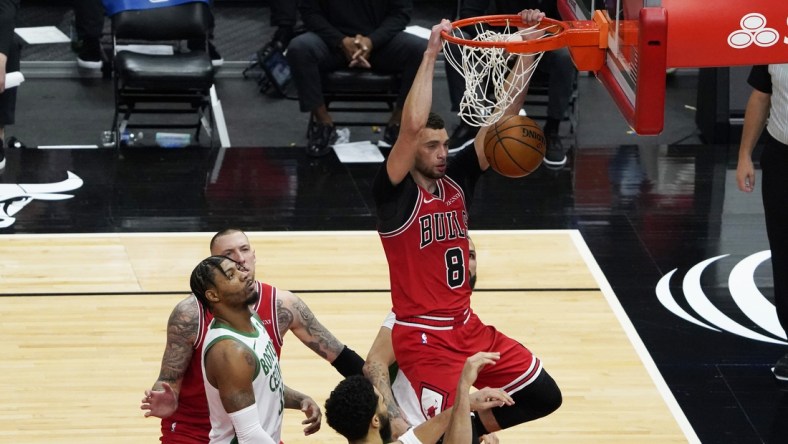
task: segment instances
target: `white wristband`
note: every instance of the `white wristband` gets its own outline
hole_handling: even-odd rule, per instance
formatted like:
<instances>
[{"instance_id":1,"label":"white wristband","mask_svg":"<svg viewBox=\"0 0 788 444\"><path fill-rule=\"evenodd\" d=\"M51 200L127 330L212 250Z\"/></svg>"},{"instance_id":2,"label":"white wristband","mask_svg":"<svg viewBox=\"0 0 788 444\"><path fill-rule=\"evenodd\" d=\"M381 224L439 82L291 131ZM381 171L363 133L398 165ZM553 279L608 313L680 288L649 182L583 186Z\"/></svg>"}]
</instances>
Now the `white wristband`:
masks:
<instances>
[{"instance_id":1,"label":"white wristband","mask_svg":"<svg viewBox=\"0 0 788 444\"><path fill-rule=\"evenodd\" d=\"M232 422L239 443L272 444L277 444L263 429L261 425L256 405L253 404L243 409L228 414Z\"/></svg>"},{"instance_id":2,"label":"white wristband","mask_svg":"<svg viewBox=\"0 0 788 444\"><path fill-rule=\"evenodd\" d=\"M411 428L404 434L400 436L398 440L403 444L422 444L422 443L415 434L414 429L415 428Z\"/></svg>"}]
</instances>

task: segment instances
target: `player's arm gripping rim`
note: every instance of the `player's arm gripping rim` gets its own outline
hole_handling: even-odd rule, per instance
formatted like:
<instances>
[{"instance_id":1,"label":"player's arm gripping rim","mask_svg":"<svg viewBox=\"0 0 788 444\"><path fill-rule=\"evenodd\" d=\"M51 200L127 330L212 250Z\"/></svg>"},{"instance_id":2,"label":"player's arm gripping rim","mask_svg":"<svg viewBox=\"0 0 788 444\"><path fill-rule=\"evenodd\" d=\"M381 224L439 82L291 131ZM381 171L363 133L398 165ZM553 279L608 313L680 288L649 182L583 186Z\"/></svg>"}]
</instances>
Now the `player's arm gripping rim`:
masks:
<instances>
[{"instance_id":1,"label":"player's arm gripping rim","mask_svg":"<svg viewBox=\"0 0 788 444\"><path fill-rule=\"evenodd\" d=\"M440 24L433 26L423 58L406 99L403 108L400 133L389 155L386 165L388 177L392 185L398 185L409 173L415 164L416 154L419 148L419 134L426 125L429 114L431 110L432 100L434 67L436 59L442 48L440 31L451 31L450 21L443 19Z\"/></svg>"},{"instance_id":2,"label":"player's arm gripping rim","mask_svg":"<svg viewBox=\"0 0 788 444\"><path fill-rule=\"evenodd\" d=\"M519 75L523 72L526 72L536 60L533 54L525 54L518 57L515 65L507 78L507 82L513 82L514 78L523 81L529 80L529 76ZM476 136L474 143L481 169L485 172L489 166L489 164L484 153L484 140L489 126L481 127ZM505 110L501 118L512 115L517 115L522 108L527 95L528 85L525 85L520 93ZM520 12L523 22L530 26L536 25L545 17L544 13L538 10L529 9ZM528 40L536 39L542 36L545 32L531 32L527 33L525 38ZM514 85L518 87L522 85Z\"/></svg>"}]
</instances>

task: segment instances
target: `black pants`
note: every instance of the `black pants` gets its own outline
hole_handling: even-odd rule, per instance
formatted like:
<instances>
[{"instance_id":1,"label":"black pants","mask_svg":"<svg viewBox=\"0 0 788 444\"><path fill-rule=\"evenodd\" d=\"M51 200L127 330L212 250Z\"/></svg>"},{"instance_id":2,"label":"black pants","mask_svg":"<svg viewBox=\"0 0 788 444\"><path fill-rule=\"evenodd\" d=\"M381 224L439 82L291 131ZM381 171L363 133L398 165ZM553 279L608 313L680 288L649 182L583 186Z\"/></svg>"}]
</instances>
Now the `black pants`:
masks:
<instances>
[{"instance_id":1,"label":"black pants","mask_svg":"<svg viewBox=\"0 0 788 444\"><path fill-rule=\"evenodd\" d=\"M75 18L75 25L78 38L82 40L87 40L100 39L103 31L105 14L105 10L101 0L74 0L73 6Z\"/></svg>"},{"instance_id":2,"label":"black pants","mask_svg":"<svg viewBox=\"0 0 788 444\"><path fill-rule=\"evenodd\" d=\"M762 175L761 186L767 234L771 251L771 259L773 272L775 306L780 323L784 330L788 333L788 230L788 173L788 145L781 143L773 138L767 131L766 137L767 141L760 160Z\"/></svg>"},{"instance_id":3,"label":"black pants","mask_svg":"<svg viewBox=\"0 0 788 444\"><path fill-rule=\"evenodd\" d=\"M288 46L287 58L298 92L301 112L311 112L324 104L321 83L321 74L347 68L348 62L340 48L331 48L315 33L307 32L293 39ZM404 32L400 32L388 42L380 47L373 48L369 61L374 71L383 73L402 72L402 85L397 104L402 107L412 84L427 45L426 40Z\"/></svg>"},{"instance_id":4,"label":"black pants","mask_svg":"<svg viewBox=\"0 0 788 444\"><path fill-rule=\"evenodd\" d=\"M16 97L18 86L14 88L6 89L0 96L0 129L15 122ZM11 45L11 49L7 55L6 69L6 73L14 72L20 70L20 60L21 44L16 35Z\"/></svg>"}]
</instances>

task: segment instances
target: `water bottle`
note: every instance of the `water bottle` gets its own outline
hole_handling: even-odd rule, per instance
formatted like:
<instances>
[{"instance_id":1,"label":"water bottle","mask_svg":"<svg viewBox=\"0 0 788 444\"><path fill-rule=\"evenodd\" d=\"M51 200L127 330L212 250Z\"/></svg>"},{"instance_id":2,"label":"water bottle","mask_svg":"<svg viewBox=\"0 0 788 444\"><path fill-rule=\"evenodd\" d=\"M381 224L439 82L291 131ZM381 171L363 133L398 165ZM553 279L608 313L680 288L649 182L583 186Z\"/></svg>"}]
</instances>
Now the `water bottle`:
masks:
<instances>
[{"instance_id":1,"label":"water bottle","mask_svg":"<svg viewBox=\"0 0 788 444\"><path fill-rule=\"evenodd\" d=\"M189 146L191 143L191 135L189 134L176 133L162 132L157 132L155 135L155 140L157 145L164 148L181 148Z\"/></svg>"}]
</instances>

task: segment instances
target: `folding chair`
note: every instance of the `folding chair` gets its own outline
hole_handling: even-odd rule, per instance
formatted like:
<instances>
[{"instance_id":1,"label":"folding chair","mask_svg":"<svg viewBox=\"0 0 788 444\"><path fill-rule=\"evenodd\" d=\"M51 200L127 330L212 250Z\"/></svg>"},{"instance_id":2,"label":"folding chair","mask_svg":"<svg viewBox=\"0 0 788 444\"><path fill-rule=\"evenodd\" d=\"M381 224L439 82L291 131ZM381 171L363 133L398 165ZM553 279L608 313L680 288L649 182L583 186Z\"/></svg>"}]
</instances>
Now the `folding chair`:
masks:
<instances>
[{"instance_id":1,"label":"folding chair","mask_svg":"<svg viewBox=\"0 0 788 444\"><path fill-rule=\"evenodd\" d=\"M126 131L139 128L168 129L177 128L190 128L195 130L194 139L198 142L202 127L212 141L213 122L210 93L214 80L214 74L208 50L208 33L212 18L207 0L160 0L153 2L146 0L103 0L112 24L112 64L115 98L115 108L112 126L115 136L116 146L120 146ZM197 121L162 123L159 119L130 123L132 114L197 114ZM176 45L171 53L145 53L124 49L120 43L145 43L168 42ZM204 50L180 51L184 40L204 40Z\"/></svg>"}]
</instances>

